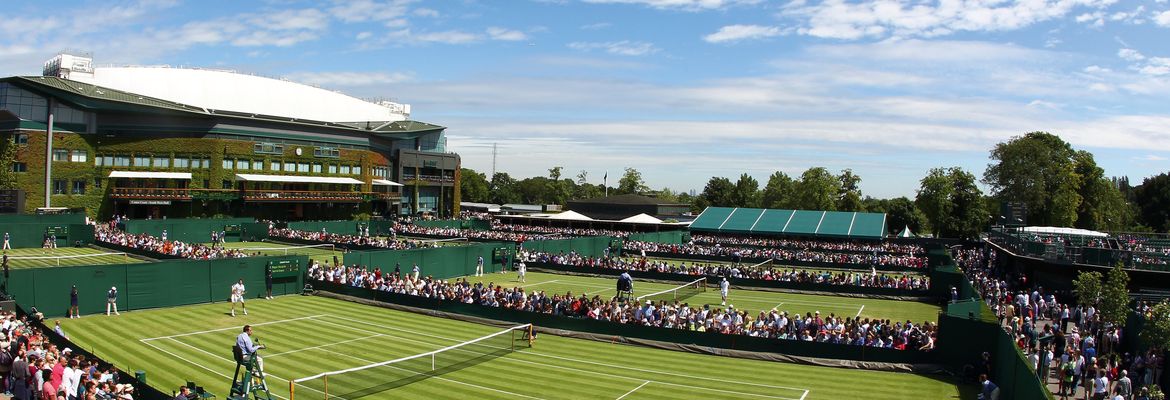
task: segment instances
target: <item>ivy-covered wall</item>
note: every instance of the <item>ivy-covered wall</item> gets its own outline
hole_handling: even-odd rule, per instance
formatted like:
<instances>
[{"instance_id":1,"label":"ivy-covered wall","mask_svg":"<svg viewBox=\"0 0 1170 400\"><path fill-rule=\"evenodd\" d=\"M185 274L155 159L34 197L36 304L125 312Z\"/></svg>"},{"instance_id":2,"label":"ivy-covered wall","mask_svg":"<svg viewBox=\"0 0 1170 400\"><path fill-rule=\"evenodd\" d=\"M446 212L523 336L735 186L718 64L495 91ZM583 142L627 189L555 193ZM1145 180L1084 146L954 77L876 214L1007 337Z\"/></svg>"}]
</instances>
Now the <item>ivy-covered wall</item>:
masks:
<instances>
[{"instance_id":1,"label":"ivy-covered wall","mask_svg":"<svg viewBox=\"0 0 1170 400\"><path fill-rule=\"evenodd\" d=\"M236 170L223 168L223 159L245 159L264 162L264 170L237 171L241 173L272 174L288 174L267 169L272 161L318 163L323 164L322 172L311 174L317 176L351 177L364 181L370 181L374 165L394 168L385 155L368 150L340 149L340 158L314 157L312 146L284 144L282 155L255 153L254 141L193 137L117 137L67 132L54 132L53 148L65 150L86 150L85 162L53 161L52 180L67 180L66 194L52 194L52 207L84 207L91 218L105 218L113 213L113 203L108 197L113 182L107 177L112 170L189 172L193 175L188 187L197 188L222 189L224 180L233 181ZM30 213L43 206L45 189L44 174L46 154L46 132L25 130L7 134L0 146L17 146L15 161L25 165L27 170L15 174L18 187L26 191L26 212ZM166 157L172 159L170 168L95 165L95 158L104 155ZM168 214L176 217L205 216L229 213L232 206L226 202L210 201L207 206L171 207ZM359 206L343 205L320 211L334 217L368 217L370 210L368 202ZM209 158L209 168L176 168L173 160L175 158ZM361 166L361 175L328 173L328 164ZM85 181L85 194L72 194L74 181ZM17 134L28 134L27 144L15 144L13 140ZM359 189L367 192L372 191L369 183ZM295 151L299 146L303 153L298 156ZM278 211L272 217L284 217Z\"/></svg>"}]
</instances>

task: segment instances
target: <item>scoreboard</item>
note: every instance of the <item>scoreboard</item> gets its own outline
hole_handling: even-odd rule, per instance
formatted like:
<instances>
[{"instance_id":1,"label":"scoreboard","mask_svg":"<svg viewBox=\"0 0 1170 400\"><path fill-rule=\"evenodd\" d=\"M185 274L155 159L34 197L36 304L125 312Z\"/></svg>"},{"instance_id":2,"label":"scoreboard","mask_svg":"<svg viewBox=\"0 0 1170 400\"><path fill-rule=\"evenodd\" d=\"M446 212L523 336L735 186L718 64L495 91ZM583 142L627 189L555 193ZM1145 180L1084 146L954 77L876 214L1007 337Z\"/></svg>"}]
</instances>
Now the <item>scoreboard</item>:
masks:
<instances>
[{"instance_id":1,"label":"scoreboard","mask_svg":"<svg viewBox=\"0 0 1170 400\"><path fill-rule=\"evenodd\" d=\"M280 261L269 262L268 265L272 273L274 279L283 278L297 278L300 274L300 265L292 260L278 260Z\"/></svg>"}]
</instances>

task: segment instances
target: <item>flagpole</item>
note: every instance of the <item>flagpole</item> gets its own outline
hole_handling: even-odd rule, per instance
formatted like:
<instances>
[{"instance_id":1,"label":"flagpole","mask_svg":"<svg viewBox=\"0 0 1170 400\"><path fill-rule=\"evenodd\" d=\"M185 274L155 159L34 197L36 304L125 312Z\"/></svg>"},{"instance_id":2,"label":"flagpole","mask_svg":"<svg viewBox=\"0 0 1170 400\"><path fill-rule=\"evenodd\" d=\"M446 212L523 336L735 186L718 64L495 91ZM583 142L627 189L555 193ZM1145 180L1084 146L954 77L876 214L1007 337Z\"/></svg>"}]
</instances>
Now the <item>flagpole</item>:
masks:
<instances>
[{"instance_id":1,"label":"flagpole","mask_svg":"<svg viewBox=\"0 0 1170 400\"><path fill-rule=\"evenodd\" d=\"M603 182L605 197L608 197L608 187L607 180L608 176L608 172L607 170L603 176Z\"/></svg>"}]
</instances>

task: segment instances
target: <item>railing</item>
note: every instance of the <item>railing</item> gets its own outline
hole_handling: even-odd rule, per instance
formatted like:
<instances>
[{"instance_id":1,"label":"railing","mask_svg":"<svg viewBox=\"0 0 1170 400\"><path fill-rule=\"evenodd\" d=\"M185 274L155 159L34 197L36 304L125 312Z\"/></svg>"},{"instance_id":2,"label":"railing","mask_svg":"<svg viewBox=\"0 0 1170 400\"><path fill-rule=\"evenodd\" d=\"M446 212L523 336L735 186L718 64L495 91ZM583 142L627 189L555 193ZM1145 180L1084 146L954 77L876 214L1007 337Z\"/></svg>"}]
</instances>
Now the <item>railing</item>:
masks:
<instances>
[{"instance_id":1,"label":"railing","mask_svg":"<svg viewBox=\"0 0 1170 400\"><path fill-rule=\"evenodd\" d=\"M273 190L243 190L243 197L245 201L320 201L343 202L359 202L364 200L367 193L363 192L318 191L295 191Z\"/></svg>"},{"instance_id":2,"label":"railing","mask_svg":"<svg viewBox=\"0 0 1170 400\"><path fill-rule=\"evenodd\" d=\"M416 180L416 176L412 174L402 174L402 181L410 181L417 180L425 182L431 182L454 183L454 177L447 177L435 175L419 175Z\"/></svg>"},{"instance_id":3,"label":"railing","mask_svg":"<svg viewBox=\"0 0 1170 400\"><path fill-rule=\"evenodd\" d=\"M1112 266L1121 261L1126 268L1161 271L1170 271L1170 254L1152 251L1138 251L1109 248L1106 241L1103 246L1084 246L1071 242L1067 243L1057 240L1047 242L1035 240L1033 236L1026 232L1008 231L1003 231L996 229L988 233L988 240L1009 249L1017 254L1040 258L1052 261L1104 266Z\"/></svg>"},{"instance_id":4,"label":"railing","mask_svg":"<svg viewBox=\"0 0 1170 400\"><path fill-rule=\"evenodd\" d=\"M191 199L191 189L187 188L134 188L117 187L112 188L111 197L115 198L132 199L159 199L182 200Z\"/></svg>"}]
</instances>

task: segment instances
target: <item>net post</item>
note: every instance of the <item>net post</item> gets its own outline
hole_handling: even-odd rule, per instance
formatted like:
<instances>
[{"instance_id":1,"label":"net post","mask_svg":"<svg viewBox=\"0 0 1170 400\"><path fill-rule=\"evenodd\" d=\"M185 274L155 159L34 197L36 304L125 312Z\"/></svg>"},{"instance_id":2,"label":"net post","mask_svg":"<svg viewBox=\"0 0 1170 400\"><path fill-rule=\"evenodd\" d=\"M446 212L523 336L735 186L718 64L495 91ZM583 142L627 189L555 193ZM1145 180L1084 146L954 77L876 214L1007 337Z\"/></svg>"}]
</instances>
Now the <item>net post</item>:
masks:
<instances>
[{"instance_id":1,"label":"net post","mask_svg":"<svg viewBox=\"0 0 1170 400\"><path fill-rule=\"evenodd\" d=\"M324 390L323 392L324 396L324 400L328 400L328 374L323 375L324 383Z\"/></svg>"},{"instance_id":2,"label":"net post","mask_svg":"<svg viewBox=\"0 0 1170 400\"><path fill-rule=\"evenodd\" d=\"M435 371L436 367L435 368L436 362L436 354L434 353L431 354L432 363L432 367L431 372Z\"/></svg>"},{"instance_id":3,"label":"net post","mask_svg":"<svg viewBox=\"0 0 1170 400\"><path fill-rule=\"evenodd\" d=\"M289 400L294 400L295 396L295 384L293 380L289 380Z\"/></svg>"}]
</instances>

